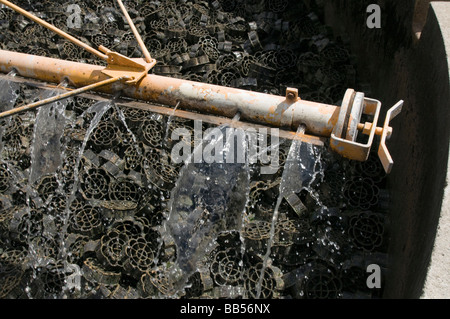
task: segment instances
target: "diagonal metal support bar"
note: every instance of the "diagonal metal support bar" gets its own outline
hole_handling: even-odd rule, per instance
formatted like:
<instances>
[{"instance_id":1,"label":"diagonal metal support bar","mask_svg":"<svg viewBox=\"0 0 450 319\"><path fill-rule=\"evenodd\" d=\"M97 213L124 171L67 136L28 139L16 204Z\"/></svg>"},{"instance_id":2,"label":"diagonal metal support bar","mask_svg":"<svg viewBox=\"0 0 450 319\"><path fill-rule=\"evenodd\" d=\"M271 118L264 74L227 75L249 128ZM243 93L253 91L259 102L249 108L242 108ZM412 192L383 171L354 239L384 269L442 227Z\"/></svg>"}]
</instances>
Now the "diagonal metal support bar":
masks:
<instances>
[{"instance_id":1,"label":"diagonal metal support bar","mask_svg":"<svg viewBox=\"0 0 450 319\"><path fill-rule=\"evenodd\" d=\"M119 81L129 79L126 77L117 77L108 79L77 89L46 99L33 103L19 107L0 113L0 119L6 117L32 110L44 105L74 96L92 90L96 89L100 87L115 83Z\"/></svg>"},{"instance_id":2,"label":"diagonal metal support bar","mask_svg":"<svg viewBox=\"0 0 450 319\"><path fill-rule=\"evenodd\" d=\"M122 1L121 0L117 0L118 3L130 27L141 49L147 63L151 63L154 61L153 60L141 37L137 29L136 28L134 23L128 13Z\"/></svg>"}]
</instances>

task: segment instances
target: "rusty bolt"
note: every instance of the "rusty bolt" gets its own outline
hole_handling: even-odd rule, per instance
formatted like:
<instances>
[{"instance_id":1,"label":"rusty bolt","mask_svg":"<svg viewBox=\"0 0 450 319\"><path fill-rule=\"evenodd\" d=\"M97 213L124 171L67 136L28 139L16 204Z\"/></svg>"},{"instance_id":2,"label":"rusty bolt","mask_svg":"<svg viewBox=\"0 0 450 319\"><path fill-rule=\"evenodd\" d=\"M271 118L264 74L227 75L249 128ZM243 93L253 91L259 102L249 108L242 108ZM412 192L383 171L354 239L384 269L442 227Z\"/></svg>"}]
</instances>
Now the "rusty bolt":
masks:
<instances>
[{"instance_id":1,"label":"rusty bolt","mask_svg":"<svg viewBox=\"0 0 450 319\"><path fill-rule=\"evenodd\" d=\"M294 88L287 88L286 91L286 99L293 101L297 100L298 96L298 90Z\"/></svg>"}]
</instances>

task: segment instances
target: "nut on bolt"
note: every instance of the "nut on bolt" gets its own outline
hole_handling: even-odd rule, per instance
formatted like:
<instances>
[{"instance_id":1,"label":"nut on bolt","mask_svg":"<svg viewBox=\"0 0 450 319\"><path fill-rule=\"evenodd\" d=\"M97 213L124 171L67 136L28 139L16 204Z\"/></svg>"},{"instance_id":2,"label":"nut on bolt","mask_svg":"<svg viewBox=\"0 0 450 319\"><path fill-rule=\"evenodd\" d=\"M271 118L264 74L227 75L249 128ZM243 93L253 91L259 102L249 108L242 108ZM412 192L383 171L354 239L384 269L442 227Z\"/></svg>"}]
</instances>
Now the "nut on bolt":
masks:
<instances>
[{"instance_id":1,"label":"nut on bolt","mask_svg":"<svg viewBox=\"0 0 450 319\"><path fill-rule=\"evenodd\" d=\"M289 101L295 102L296 101L299 99L298 93L298 89L294 88L287 88L286 91L286 99Z\"/></svg>"}]
</instances>

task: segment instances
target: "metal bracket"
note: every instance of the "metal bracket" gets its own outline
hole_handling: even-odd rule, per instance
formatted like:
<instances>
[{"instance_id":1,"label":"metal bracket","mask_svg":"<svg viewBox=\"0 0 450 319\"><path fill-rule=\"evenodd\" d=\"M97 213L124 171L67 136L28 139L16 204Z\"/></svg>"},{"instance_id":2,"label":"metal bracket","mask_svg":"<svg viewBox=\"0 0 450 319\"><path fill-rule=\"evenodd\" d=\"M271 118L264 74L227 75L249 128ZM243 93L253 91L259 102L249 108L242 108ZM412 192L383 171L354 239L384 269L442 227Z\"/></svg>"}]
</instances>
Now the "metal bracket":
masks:
<instances>
[{"instance_id":1,"label":"metal bracket","mask_svg":"<svg viewBox=\"0 0 450 319\"><path fill-rule=\"evenodd\" d=\"M131 79L124 83L132 85L135 84L148 74L151 68L155 66L157 62L154 58L148 64L144 59L140 58L129 58L118 53L110 50L100 45L99 49L107 55L107 67L100 72L111 77L121 77L126 76Z\"/></svg>"},{"instance_id":2,"label":"metal bracket","mask_svg":"<svg viewBox=\"0 0 450 319\"><path fill-rule=\"evenodd\" d=\"M381 103L380 101L364 97L364 93L356 92L352 89L348 89L344 97L337 122L331 135L330 144L331 149L345 157L353 160L362 161L367 161L375 135L381 136L381 140L378 153L386 173L390 173L393 165L393 161L385 143L386 139L390 137L392 133L392 128L388 125L392 119L400 113L404 101L399 101L395 106L388 110L384 124L382 128L376 126L377 124L381 108ZM364 134L369 136L366 144L362 143L356 142L358 131L360 131ZM363 114L373 116L373 122L359 123Z\"/></svg>"},{"instance_id":3,"label":"metal bracket","mask_svg":"<svg viewBox=\"0 0 450 319\"><path fill-rule=\"evenodd\" d=\"M382 134L381 135L381 139L378 151L378 155L384 168L386 173L390 173L393 165L393 161L391 156L387 148L386 144L386 140L389 139L392 133L392 129L389 125L391 120L397 116L401 112L404 102L405 101L401 100L388 110L386 116Z\"/></svg>"}]
</instances>

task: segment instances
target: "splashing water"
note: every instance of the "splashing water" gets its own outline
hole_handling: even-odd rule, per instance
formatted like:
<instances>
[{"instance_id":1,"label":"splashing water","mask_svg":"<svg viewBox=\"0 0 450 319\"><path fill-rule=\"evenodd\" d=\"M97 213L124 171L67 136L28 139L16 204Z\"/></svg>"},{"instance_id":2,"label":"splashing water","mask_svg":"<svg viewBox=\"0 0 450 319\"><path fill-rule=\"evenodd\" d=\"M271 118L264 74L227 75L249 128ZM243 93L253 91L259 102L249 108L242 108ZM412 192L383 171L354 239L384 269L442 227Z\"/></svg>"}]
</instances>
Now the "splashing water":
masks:
<instances>
[{"instance_id":1,"label":"splashing water","mask_svg":"<svg viewBox=\"0 0 450 319\"><path fill-rule=\"evenodd\" d=\"M114 105L114 101L101 101L94 104L87 109L82 115L82 117L88 114L95 113L95 114L90 123L89 127L86 132L80 149L76 161L74 169L74 181L71 194L69 198L66 207L67 211L75 198L75 194L78 189L79 177L79 168L82 157L88 141L92 133L99 124L102 118L107 111Z\"/></svg>"},{"instance_id":2,"label":"splashing water","mask_svg":"<svg viewBox=\"0 0 450 319\"><path fill-rule=\"evenodd\" d=\"M166 230L173 238L177 246L177 258L176 265L170 275L177 293L184 288L187 280L197 269L197 263L213 248L214 240L220 232L231 230L240 230L242 223L243 214L248 198L250 173L247 161L236 162L235 150L239 147L246 152L245 138L237 139L239 144L234 149L234 134L240 134L224 125L212 130L206 134L200 144L194 149L194 153L186 160L171 196L169 216L165 225ZM210 162L204 158L201 163L192 163L196 153L213 149L217 150L214 155L215 161ZM234 121L239 120L236 116ZM224 144L224 135L226 139Z\"/></svg>"},{"instance_id":3,"label":"splashing water","mask_svg":"<svg viewBox=\"0 0 450 319\"><path fill-rule=\"evenodd\" d=\"M36 117L35 128L31 148L31 160L29 184L30 186L42 176L49 174L56 174L57 169L62 165L62 145L61 141L68 119L65 115L65 110L68 103L68 98L40 108ZM58 270L65 279L65 285L62 292L72 289L81 289L76 284L80 276L78 266L68 262L68 256L65 238L69 228L70 206L75 198L79 185L79 168L82 157L88 141L92 133L98 125L106 112L114 105L114 101L102 101L94 104L87 109L81 116L83 118L88 114L95 113L86 132L75 163L72 189L66 200L66 208L61 217L62 225L61 231L57 234L56 238L59 249L59 255L62 261L62 268ZM34 244L29 242L30 267L33 271L33 279L36 279L36 270L47 260L41 260ZM57 91L45 92L43 99L55 95ZM30 208L30 199L32 194L27 193L28 210ZM28 186L28 190L33 189Z\"/></svg>"},{"instance_id":4,"label":"splashing water","mask_svg":"<svg viewBox=\"0 0 450 319\"><path fill-rule=\"evenodd\" d=\"M320 157L316 153L313 145L308 143L302 143L302 139L293 139L284 168L279 187L279 194L272 218L266 253L263 257L263 264L256 289L256 298L260 298L263 283L264 273L267 267L272 247L274 242L275 230L275 226L278 219L280 206L284 198L294 193L299 193L304 189L308 189L316 177L320 170L317 169L317 164L320 163ZM297 131L298 136L305 134L305 126L300 125Z\"/></svg>"},{"instance_id":5,"label":"splashing water","mask_svg":"<svg viewBox=\"0 0 450 319\"><path fill-rule=\"evenodd\" d=\"M27 205L25 209L26 213L33 219L36 212L32 207L36 205L33 199L37 197L36 191L33 189L33 185L43 176L48 174L54 176L62 164L62 154L63 148L61 142L63 136L67 118L65 114L66 107L69 99L66 99L45 105L40 107L35 118L33 134L30 144L30 164L28 178L25 187L26 191L25 198ZM28 265L32 270L32 280L30 284L37 278L37 274L39 267L45 267L54 262L49 258L41 256L42 250L49 249L55 234L49 233L43 236L41 241L27 238L28 250ZM59 94L60 90L56 89L54 90L41 92L37 97L40 99L45 99ZM26 225L28 233L32 233L31 228L32 222L28 221ZM20 184L19 179L15 177L17 184ZM66 86L65 81L59 86Z\"/></svg>"},{"instance_id":6,"label":"splashing water","mask_svg":"<svg viewBox=\"0 0 450 319\"><path fill-rule=\"evenodd\" d=\"M10 77L14 77L16 73L12 71L4 78L0 78L0 112L4 112L13 108L19 95L19 84L13 81L10 81L6 78ZM4 124L0 125L0 155L3 148L3 144L2 140L4 131ZM1 120L7 122L11 119L9 117Z\"/></svg>"},{"instance_id":7,"label":"splashing water","mask_svg":"<svg viewBox=\"0 0 450 319\"><path fill-rule=\"evenodd\" d=\"M15 102L19 95L19 84L16 82L8 80L8 77L14 77L16 73L12 71L5 77L0 78L0 112L12 109L14 106Z\"/></svg>"},{"instance_id":8,"label":"splashing water","mask_svg":"<svg viewBox=\"0 0 450 319\"><path fill-rule=\"evenodd\" d=\"M115 104L114 106L119 118L121 122L124 126L127 132L130 136L133 142L132 144L138 155L139 154L140 156L144 156L143 155L140 149L137 145L138 145L138 142L136 136L133 132L128 126L125 115L121 108Z\"/></svg>"},{"instance_id":9,"label":"splashing water","mask_svg":"<svg viewBox=\"0 0 450 319\"><path fill-rule=\"evenodd\" d=\"M41 176L49 174L54 174L60 166L62 162L61 151L61 141L66 123L65 110L68 103L68 99L64 99L59 101L40 107L37 114L34 127L33 139L31 146L31 164L29 180L29 184L34 184ZM59 93L59 90L46 91L41 98L43 99L49 98Z\"/></svg>"},{"instance_id":10,"label":"splashing water","mask_svg":"<svg viewBox=\"0 0 450 319\"><path fill-rule=\"evenodd\" d=\"M114 99L107 101L101 101L94 104L87 109L80 117L84 117L88 114L95 113L86 132L75 163L74 172L74 178L71 192L67 199L66 208L64 214L63 221L62 234L61 238L65 237L64 235L68 233L69 222L70 212L71 214L70 208L72 203L76 197L76 193L79 187L79 168L83 154L92 132L96 129L105 113L109 111L114 105ZM64 267L73 273L66 277L64 290L68 291L73 288L79 289L79 285L73 284L78 282L80 277L78 266L76 265L65 262ZM60 246L62 259L67 260L68 255L65 241L61 240Z\"/></svg>"},{"instance_id":11,"label":"splashing water","mask_svg":"<svg viewBox=\"0 0 450 319\"><path fill-rule=\"evenodd\" d=\"M167 120L165 133L164 140L164 141L168 141L169 133L171 124L173 120L173 118L177 109L180 104L180 102L178 102L173 109L170 114Z\"/></svg>"}]
</instances>

